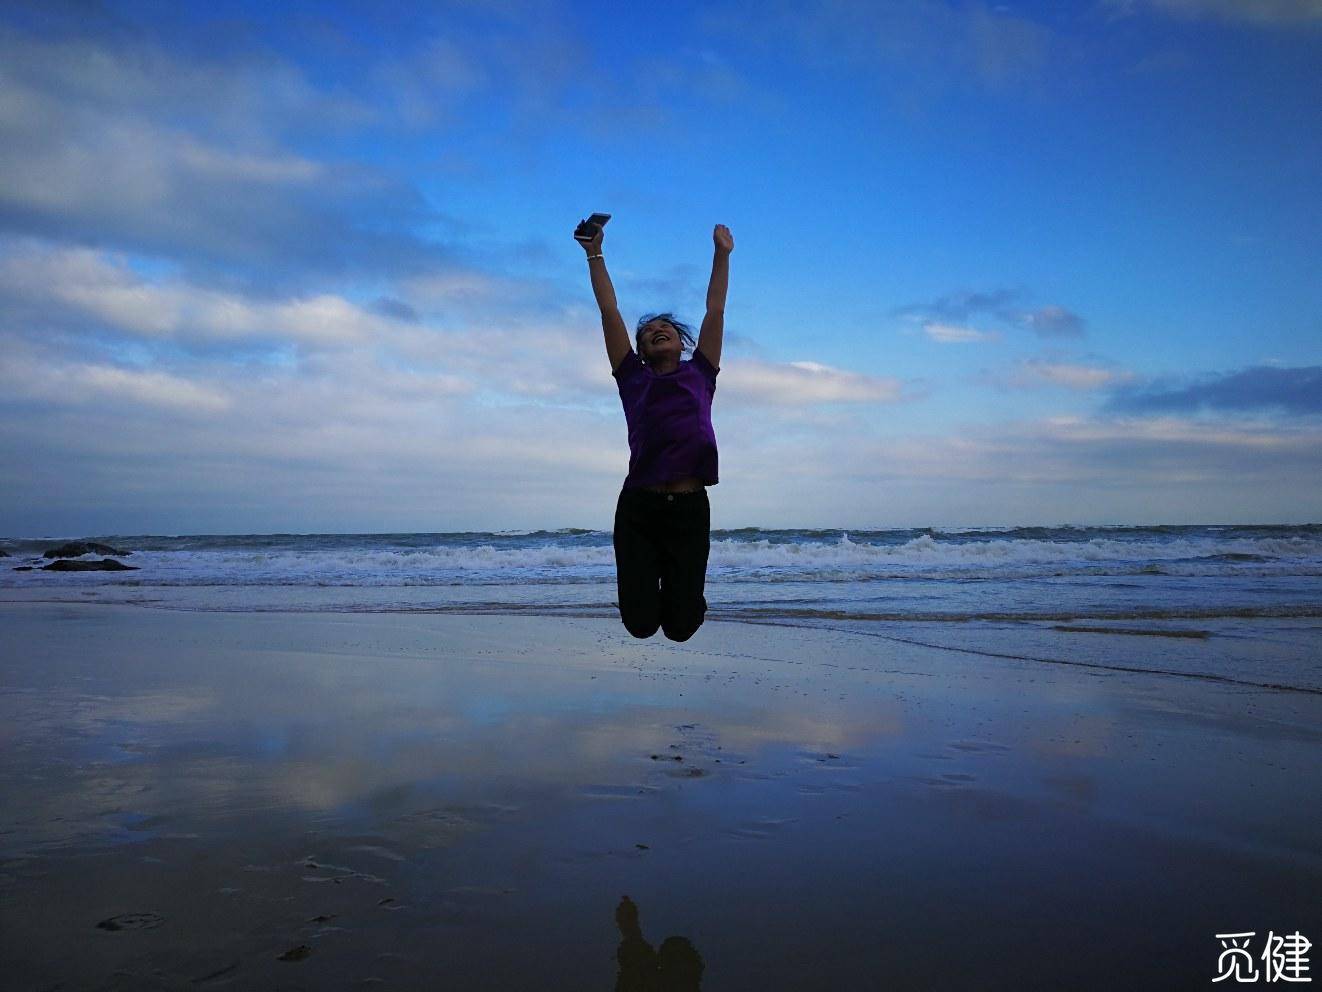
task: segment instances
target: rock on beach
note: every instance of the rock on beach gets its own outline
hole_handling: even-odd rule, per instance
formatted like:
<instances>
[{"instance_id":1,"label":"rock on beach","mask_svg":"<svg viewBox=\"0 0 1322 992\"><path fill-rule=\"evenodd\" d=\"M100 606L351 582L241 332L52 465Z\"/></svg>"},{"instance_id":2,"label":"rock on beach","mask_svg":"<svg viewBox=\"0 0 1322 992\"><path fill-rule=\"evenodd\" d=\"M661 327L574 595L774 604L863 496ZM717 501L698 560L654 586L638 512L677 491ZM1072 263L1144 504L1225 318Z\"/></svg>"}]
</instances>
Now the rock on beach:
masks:
<instances>
[{"instance_id":1,"label":"rock on beach","mask_svg":"<svg viewBox=\"0 0 1322 992\"><path fill-rule=\"evenodd\" d=\"M108 545L92 542L70 542L43 551L42 558L71 558L89 554L95 554L119 556L131 555L133 551L116 549Z\"/></svg>"},{"instance_id":2,"label":"rock on beach","mask_svg":"<svg viewBox=\"0 0 1322 992\"><path fill-rule=\"evenodd\" d=\"M109 557L97 560L90 561L59 559L41 567L42 570L62 571L119 570L137 570L137 566L129 566Z\"/></svg>"}]
</instances>

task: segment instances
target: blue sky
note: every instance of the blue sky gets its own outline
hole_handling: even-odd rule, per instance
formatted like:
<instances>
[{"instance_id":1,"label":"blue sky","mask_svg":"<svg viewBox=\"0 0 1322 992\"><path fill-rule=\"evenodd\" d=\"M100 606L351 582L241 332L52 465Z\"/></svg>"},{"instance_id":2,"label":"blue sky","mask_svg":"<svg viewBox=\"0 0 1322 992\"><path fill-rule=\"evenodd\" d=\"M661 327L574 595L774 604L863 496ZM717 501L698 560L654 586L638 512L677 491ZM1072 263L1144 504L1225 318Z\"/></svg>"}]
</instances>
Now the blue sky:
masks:
<instances>
[{"instance_id":1,"label":"blue sky","mask_svg":"<svg viewBox=\"0 0 1322 992\"><path fill-rule=\"evenodd\" d=\"M724 354L713 416L722 456L712 526L883 526L1316 521L1322 518L1322 192L1322 4L1314 0L1089 0L1077 3L720 3L645 5L475 1L421 4L7 4L0 13L0 532L11 535L608 528L629 450L574 223L593 210L612 212L604 249L626 321L663 309L700 323L715 223L734 232Z\"/></svg>"}]
</instances>

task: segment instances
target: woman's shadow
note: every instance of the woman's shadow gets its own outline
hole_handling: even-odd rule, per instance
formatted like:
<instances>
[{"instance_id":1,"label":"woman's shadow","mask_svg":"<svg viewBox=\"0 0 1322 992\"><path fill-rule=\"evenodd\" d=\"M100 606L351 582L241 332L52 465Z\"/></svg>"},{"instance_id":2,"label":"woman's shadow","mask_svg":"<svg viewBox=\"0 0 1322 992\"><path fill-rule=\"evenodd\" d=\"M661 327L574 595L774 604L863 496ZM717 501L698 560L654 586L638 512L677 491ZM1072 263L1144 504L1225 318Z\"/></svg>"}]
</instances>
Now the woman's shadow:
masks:
<instances>
[{"instance_id":1,"label":"woman's shadow","mask_svg":"<svg viewBox=\"0 0 1322 992\"><path fill-rule=\"evenodd\" d=\"M618 972L614 992L699 992L704 966L702 958L687 938L679 936L668 936L656 951L643 939L637 905L625 894L615 912L615 919L622 938L617 950Z\"/></svg>"}]
</instances>

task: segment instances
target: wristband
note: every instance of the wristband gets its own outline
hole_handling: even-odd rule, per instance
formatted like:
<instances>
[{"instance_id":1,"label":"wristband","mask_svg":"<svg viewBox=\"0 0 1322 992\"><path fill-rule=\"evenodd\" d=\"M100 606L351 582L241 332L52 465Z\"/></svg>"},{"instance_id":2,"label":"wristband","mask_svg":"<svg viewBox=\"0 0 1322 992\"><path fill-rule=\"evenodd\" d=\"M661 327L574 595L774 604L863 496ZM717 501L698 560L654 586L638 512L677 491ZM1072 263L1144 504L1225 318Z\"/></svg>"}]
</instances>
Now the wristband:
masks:
<instances>
[{"instance_id":1,"label":"wristband","mask_svg":"<svg viewBox=\"0 0 1322 992\"><path fill-rule=\"evenodd\" d=\"M604 254L599 253L595 255L588 255L586 260L591 260L600 258L604 258Z\"/></svg>"}]
</instances>

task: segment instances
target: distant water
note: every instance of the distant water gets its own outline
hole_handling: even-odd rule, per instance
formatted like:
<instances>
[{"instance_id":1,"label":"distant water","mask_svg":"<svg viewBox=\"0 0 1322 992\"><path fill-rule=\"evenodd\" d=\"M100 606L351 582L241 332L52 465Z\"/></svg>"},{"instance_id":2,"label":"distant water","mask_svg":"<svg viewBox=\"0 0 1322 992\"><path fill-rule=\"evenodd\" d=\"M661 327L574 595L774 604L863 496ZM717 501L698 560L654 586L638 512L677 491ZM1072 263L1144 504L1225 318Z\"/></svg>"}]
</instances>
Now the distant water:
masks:
<instances>
[{"instance_id":1,"label":"distant water","mask_svg":"<svg viewBox=\"0 0 1322 992\"><path fill-rule=\"evenodd\" d=\"M713 614L735 619L927 621L1322 617L1322 524L1297 526L1135 526L858 530L728 530L713 532L706 594ZM104 598L154 602L197 609L413 610L522 611L611 616L615 608L614 559L609 531L569 530L413 534L107 535L43 538L1 538L0 590L44 591L51 598L81 598L93 589ZM15 572L12 568L69 539L93 540L134 552L121 560L138 568L137 572Z\"/></svg>"}]
</instances>

